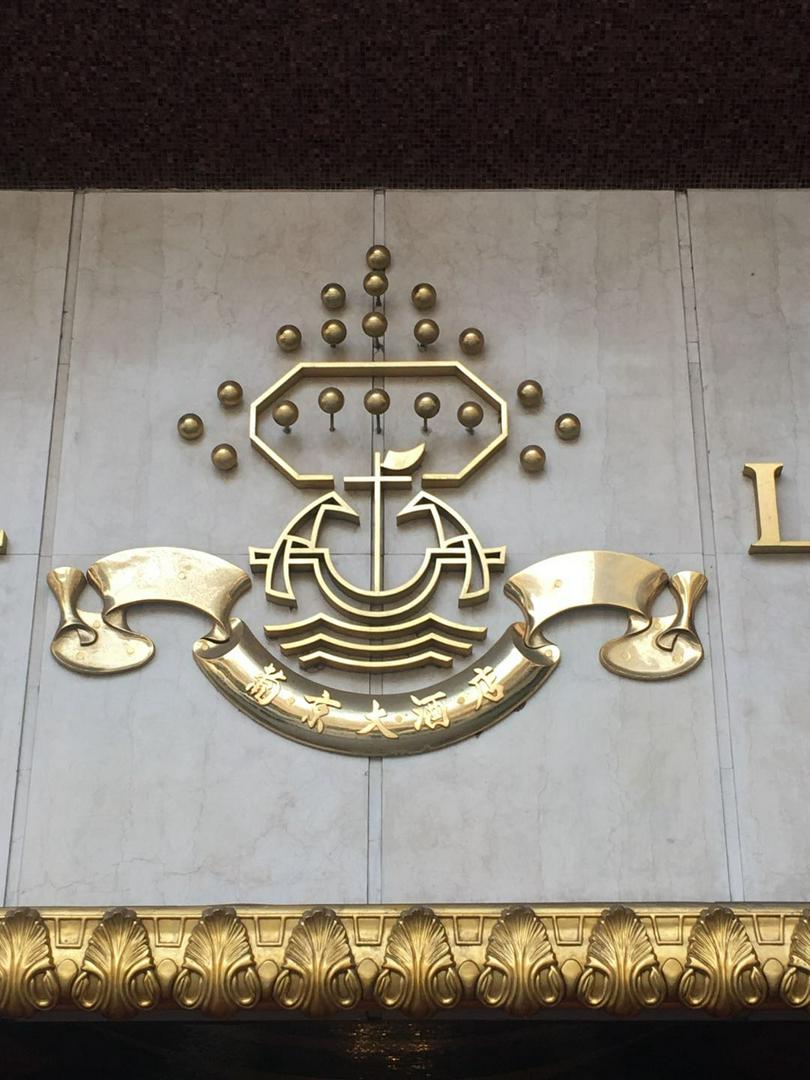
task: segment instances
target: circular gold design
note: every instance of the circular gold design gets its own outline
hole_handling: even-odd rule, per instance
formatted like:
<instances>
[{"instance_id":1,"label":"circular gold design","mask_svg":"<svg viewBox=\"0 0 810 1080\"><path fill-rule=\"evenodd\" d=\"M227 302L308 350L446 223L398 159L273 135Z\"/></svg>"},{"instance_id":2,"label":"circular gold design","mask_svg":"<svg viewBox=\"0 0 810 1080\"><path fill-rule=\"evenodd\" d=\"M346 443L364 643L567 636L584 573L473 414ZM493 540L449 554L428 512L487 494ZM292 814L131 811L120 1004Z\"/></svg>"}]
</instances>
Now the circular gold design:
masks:
<instances>
[{"instance_id":1,"label":"circular gold design","mask_svg":"<svg viewBox=\"0 0 810 1080\"><path fill-rule=\"evenodd\" d=\"M411 293L411 302L417 310L424 311L431 310L436 305L437 295L435 288L430 283L422 282L414 286Z\"/></svg>"},{"instance_id":2,"label":"circular gold design","mask_svg":"<svg viewBox=\"0 0 810 1080\"><path fill-rule=\"evenodd\" d=\"M296 350L301 346L302 340L301 332L297 326L287 324L280 327L276 334L276 339L277 343L282 350L286 352L291 352Z\"/></svg>"},{"instance_id":3,"label":"circular gold design","mask_svg":"<svg viewBox=\"0 0 810 1080\"><path fill-rule=\"evenodd\" d=\"M380 297L387 291L389 282L386 274L382 271L373 270L365 275L363 282L364 291L371 296L376 297Z\"/></svg>"},{"instance_id":4,"label":"circular gold design","mask_svg":"<svg viewBox=\"0 0 810 1080\"><path fill-rule=\"evenodd\" d=\"M479 355L483 350L485 343L485 339L483 333L478 329L474 327L467 327L459 335L459 343L462 353L470 356Z\"/></svg>"},{"instance_id":5,"label":"circular gold design","mask_svg":"<svg viewBox=\"0 0 810 1080\"><path fill-rule=\"evenodd\" d=\"M416 396L414 403L414 410L419 417L425 420L434 418L440 412L440 400L434 393L426 392Z\"/></svg>"},{"instance_id":6,"label":"circular gold design","mask_svg":"<svg viewBox=\"0 0 810 1080\"><path fill-rule=\"evenodd\" d=\"M536 408L543 402L543 390L541 385L536 379L528 379L521 382L517 389L517 397L522 405L527 408Z\"/></svg>"},{"instance_id":7,"label":"circular gold design","mask_svg":"<svg viewBox=\"0 0 810 1080\"><path fill-rule=\"evenodd\" d=\"M368 249L366 256L366 262L370 269L375 270L385 270L390 266L391 260L391 254L388 248L383 245L374 245Z\"/></svg>"},{"instance_id":8,"label":"circular gold design","mask_svg":"<svg viewBox=\"0 0 810 1080\"><path fill-rule=\"evenodd\" d=\"M318 399L319 408L325 413L331 416L337 413L343 408L345 401L344 395L340 389L332 386L323 389L320 393Z\"/></svg>"},{"instance_id":9,"label":"circular gold design","mask_svg":"<svg viewBox=\"0 0 810 1080\"><path fill-rule=\"evenodd\" d=\"M523 448L520 452L519 458L522 469L529 473L537 473L544 470L546 459L546 455L544 450L538 445L532 444Z\"/></svg>"},{"instance_id":10,"label":"circular gold design","mask_svg":"<svg viewBox=\"0 0 810 1080\"><path fill-rule=\"evenodd\" d=\"M236 380L226 380L220 384L217 390L217 396L220 404L227 408L232 408L238 406L243 401L243 388Z\"/></svg>"},{"instance_id":11,"label":"circular gold design","mask_svg":"<svg viewBox=\"0 0 810 1080\"><path fill-rule=\"evenodd\" d=\"M299 415L299 411L295 403L289 400L282 400L273 406L272 413L273 420L286 431L290 430L297 420Z\"/></svg>"},{"instance_id":12,"label":"circular gold design","mask_svg":"<svg viewBox=\"0 0 810 1080\"><path fill-rule=\"evenodd\" d=\"M384 414L388 409L390 405L390 396L387 391L381 388L371 388L364 396L364 407L371 415L378 416Z\"/></svg>"},{"instance_id":13,"label":"circular gold design","mask_svg":"<svg viewBox=\"0 0 810 1080\"><path fill-rule=\"evenodd\" d=\"M421 319L414 325L414 335L418 343L423 346L431 345L438 339L440 332L438 324L433 319Z\"/></svg>"},{"instance_id":14,"label":"circular gold design","mask_svg":"<svg viewBox=\"0 0 810 1080\"><path fill-rule=\"evenodd\" d=\"M482 422L484 415L482 406L477 402L471 401L467 401L460 406L457 412L458 421L470 432Z\"/></svg>"},{"instance_id":15,"label":"circular gold design","mask_svg":"<svg viewBox=\"0 0 810 1080\"><path fill-rule=\"evenodd\" d=\"M579 419L575 414L569 413L564 413L559 416L555 422L555 432L561 440L568 441L572 441L577 440L581 432L581 424Z\"/></svg>"},{"instance_id":16,"label":"circular gold design","mask_svg":"<svg viewBox=\"0 0 810 1080\"><path fill-rule=\"evenodd\" d=\"M380 311L372 311L363 316L362 323L362 329L368 336L377 339L383 336L386 332L388 323L385 315Z\"/></svg>"},{"instance_id":17,"label":"circular gold design","mask_svg":"<svg viewBox=\"0 0 810 1080\"><path fill-rule=\"evenodd\" d=\"M341 320L335 319L331 319L324 322L321 328L321 335L324 341L334 348L345 340L347 332L345 324Z\"/></svg>"},{"instance_id":18,"label":"circular gold design","mask_svg":"<svg viewBox=\"0 0 810 1080\"><path fill-rule=\"evenodd\" d=\"M330 282L323 286L320 296L323 306L329 310L340 310L345 306L346 298L346 292L341 284L334 282Z\"/></svg>"},{"instance_id":19,"label":"circular gold design","mask_svg":"<svg viewBox=\"0 0 810 1080\"><path fill-rule=\"evenodd\" d=\"M177 429L180 437L187 441L194 441L200 438L204 431L204 425L200 416L193 413L188 413L182 415L177 422Z\"/></svg>"},{"instance_id":20,"label":"circular gold design","mask_svg":"<svg viewBox=\"0 0 810 1080\"><path fill-rule=\"evenodd\" d=\"M231 445L226 443L222 443L214 447L211 452L211 460L216 469L220 471L228 471L236 467L238 463L238 457L236 449Z\"/></svg>"}]
</instances>

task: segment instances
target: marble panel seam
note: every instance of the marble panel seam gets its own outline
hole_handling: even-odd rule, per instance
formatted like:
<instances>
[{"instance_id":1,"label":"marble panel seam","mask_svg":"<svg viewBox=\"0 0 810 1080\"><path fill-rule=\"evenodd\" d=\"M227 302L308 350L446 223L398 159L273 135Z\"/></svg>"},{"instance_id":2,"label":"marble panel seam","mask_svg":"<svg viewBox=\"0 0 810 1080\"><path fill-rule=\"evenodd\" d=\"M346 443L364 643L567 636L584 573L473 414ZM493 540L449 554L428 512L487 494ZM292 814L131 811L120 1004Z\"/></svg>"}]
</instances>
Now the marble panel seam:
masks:
<instances>
[{"instance_id":1,"label":"marble panel seam","mask_svg":"<svg viewBox=\"0 0 810 1080\"><path fill-rule=\"evenodd\" d=\"M745 899L738 802L731 736L728 679L725 662L725 648L716 556L716 540L707 434L700 347L699 322L696 300L691 229L687 192L675 192L675 201L684 313L684 332L686 342L700 531L706 573L711 584L706 597L709 645L714 711L729 897Z\"/></svg>"},{"instance_id":2,"label":"marble panel seam","mask_svg":"<svg viewBox=\"0 0 810 1080\"><path fill-rule=\"evenodd\" d=\"M69 235L58 356L58 362L43 508L43 520L40 541L40 557L52 553L56 523L64 430L66 415L75 308L77 293L84 205L84 194L74 194Z\"/></svg>"},{"instance_id":3,"label":"marble panel seam","mask_svg":"<svg viewBox=\"0 0 810 1080\"><path fill-rule=\"evenodd\" d=\"M28 802L42 652L49 627L49 591L45 581L47 553L52 548L55 525L72 340L84 202L83 194L73 193L65 273L56 378L55 382L38 557L23 706L19 727L16 777L8 839L3 884L5 903L18 887Z\"/></svg>"}]
</instances>

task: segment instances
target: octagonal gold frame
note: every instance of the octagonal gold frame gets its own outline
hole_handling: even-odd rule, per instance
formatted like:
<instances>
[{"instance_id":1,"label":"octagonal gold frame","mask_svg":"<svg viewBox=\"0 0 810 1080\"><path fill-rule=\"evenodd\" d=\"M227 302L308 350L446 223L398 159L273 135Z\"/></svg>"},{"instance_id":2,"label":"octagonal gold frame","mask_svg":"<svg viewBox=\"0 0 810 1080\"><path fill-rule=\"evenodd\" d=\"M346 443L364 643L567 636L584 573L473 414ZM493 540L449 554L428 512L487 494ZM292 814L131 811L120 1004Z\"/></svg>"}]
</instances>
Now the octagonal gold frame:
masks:
<instances>
[{"instance_id":1,"label":"octagonal gold frame","mask_svg":"<svg viewBox=\"0 0 810 1080\"><path fill-rule=\"evenodd\" d=\"M423 487L456 487L461 485L503 446L508 436L508 410L506 401L459 361L377 361L349 362L313 361L300 362L254 401L250 405L250 439L253 446L297 488L332 488L336 478L331 474L298 473L283 456L269 446L258 433L258 418L265 412L293 386L303 378L317 376L346 378L415 377L426 375L457 377L497 410L500 432L470 460L466 466L456 473L424 473L422 479Z\"/></svg>"}]
</instances>

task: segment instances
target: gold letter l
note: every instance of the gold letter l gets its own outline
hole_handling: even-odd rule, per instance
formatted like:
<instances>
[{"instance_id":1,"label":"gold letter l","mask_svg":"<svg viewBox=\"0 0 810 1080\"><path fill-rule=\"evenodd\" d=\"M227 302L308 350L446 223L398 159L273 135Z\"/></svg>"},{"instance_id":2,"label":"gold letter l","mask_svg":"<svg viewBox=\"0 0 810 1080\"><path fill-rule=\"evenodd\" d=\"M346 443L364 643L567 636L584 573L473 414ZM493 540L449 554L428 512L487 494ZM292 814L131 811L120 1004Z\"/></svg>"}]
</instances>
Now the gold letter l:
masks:
<instances>
[{"instance_id":1,"label":"gold letter l","mask_svg":"<svg viewBox=\"0 0 810 1080\"><path fill-rule=\"evenodd\" d=\"M782 540L779 519L779 513L776 492L776 481L783 469L783 463L767 462L763 463L745 463L742 475L754 479L755 495L759 537L749 548L749 554L800 553L810 553L810 541L792 540Z\"/></svg>"}]
</instances>

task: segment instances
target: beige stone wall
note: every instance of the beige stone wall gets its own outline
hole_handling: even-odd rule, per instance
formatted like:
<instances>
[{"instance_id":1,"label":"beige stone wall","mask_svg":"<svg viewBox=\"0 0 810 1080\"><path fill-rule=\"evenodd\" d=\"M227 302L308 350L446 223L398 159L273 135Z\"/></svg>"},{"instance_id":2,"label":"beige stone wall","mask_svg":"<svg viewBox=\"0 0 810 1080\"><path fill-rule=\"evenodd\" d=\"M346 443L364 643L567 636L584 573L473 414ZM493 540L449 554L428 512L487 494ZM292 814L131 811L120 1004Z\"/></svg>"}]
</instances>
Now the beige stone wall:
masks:
<instances>
[{"instance_id":1,"label":"beige stone wall","mask_svg":"<svg viewBox=\"0 0 810 1080\"><path fill-rule=\"evenodd\" d=\"M780 491L785 535L810 537L810 194L790 192L358 192L0 194L0 449L0 525L9 535L9 554L0 561L0 862L7 904L160 904L556 900L786 900L810 895L804 786L810 763L807 711L810 671L805 659L810 557L752 559L746 552L755 530L752 488L741 474L745 460L785 461ZM290 365L273 343L277 326L294 321L306 337L301 359L334 359L319 337L321 284L338 279L348 288L346 356L371 356L360 327L365 248L376 239L392 248L386 359L416 358L410 288L421 279L437 285L442 336L430 355L455 359L457 332L472 323L487 334L487 351L469 365L512 403L510 443L478 477L449 497L487 545L508 545L507 575L546 556L582 548L609 548L649 557L669 570L704 569L711 583L697 621L708 655L701 668L672 683L638 684L611 675L598 664L599 646L624 628L620 614L583 612L558 619L552 635L564 654L560 669L525 708L483 735L434 754L383 762L325 754L281 739L233 709L195 670L190 645L206 628L198 616L146 609L131 620L157 641L158 656L140 672L93 680L60 669L48 653L57 613L44 579L52 565L80 566L122 548L159 544L201 548L247 568L248 544L270 544L288 517L308 501L248 446L246 408L231 416L216 405L216 385L234 376L254 399ZM310 401L290 439L312 461L355 455L364 469L374 449L411 445L419 425L409 408L392 410L378 439L356 395L349 395L334 438ZM372 538L366 522L336 529L330 543L346 574L359 582L368 572ZM425 547L420 528L398 530L389 514L386 533L389 578L401 581ZM430 455L453 454L459 432L448 397L430 436ZM514 403L515 387L524 377L539 377L547 394L543 410L529 414ZM255 628L275 619L257 582L235 611ZM373 690L422 686L434 675L376 679L335 676L335 682ZM517 612L497 584L483 617L494 637ZM174 423L188 409L203 414L208 431L201 444L181 444ZM547 472L531 479L518 468L518 450L530 441L547 448ZM214 472L207 451L223 439L237 445L241 462L233 475ZM553 434L554 416L568 409L583 419L580 442L563 445ZM442 612L457 615L451 588L441 594Z\"/></svg>"}]
</instances>

